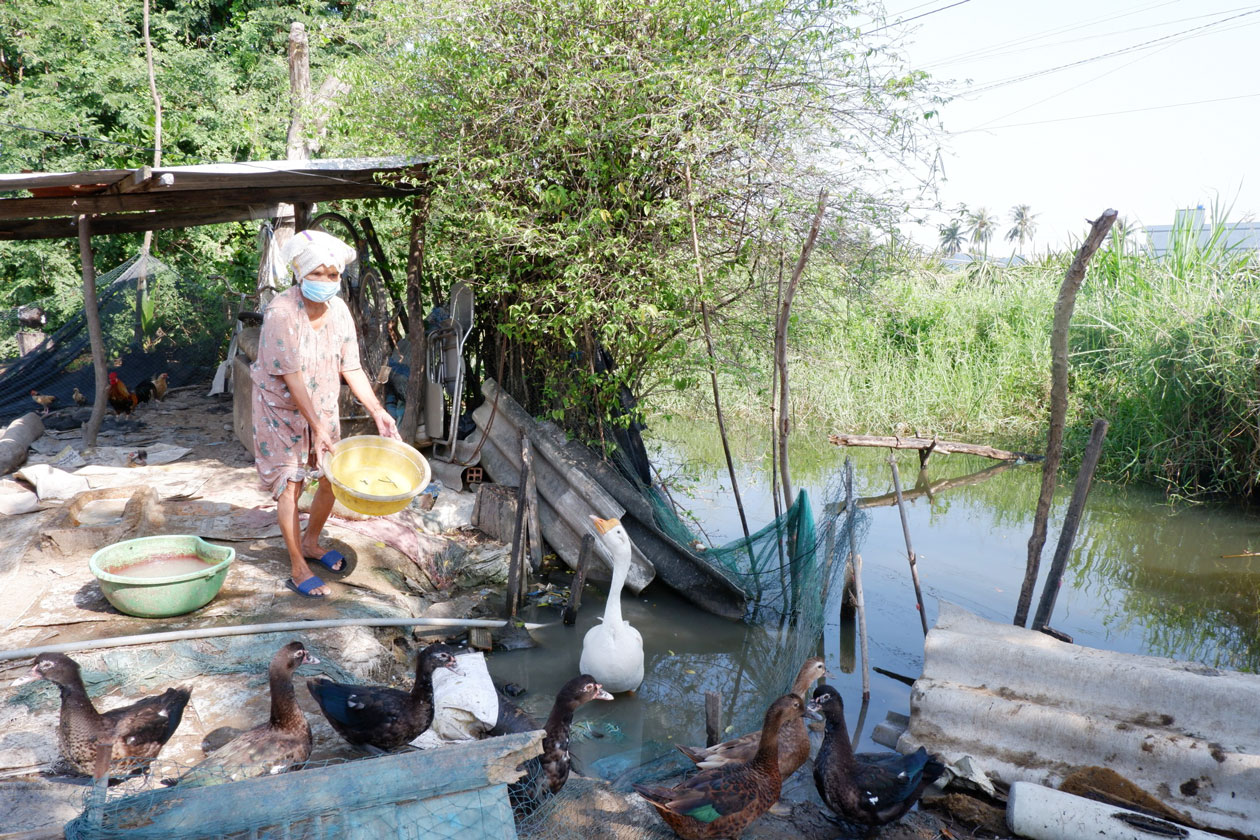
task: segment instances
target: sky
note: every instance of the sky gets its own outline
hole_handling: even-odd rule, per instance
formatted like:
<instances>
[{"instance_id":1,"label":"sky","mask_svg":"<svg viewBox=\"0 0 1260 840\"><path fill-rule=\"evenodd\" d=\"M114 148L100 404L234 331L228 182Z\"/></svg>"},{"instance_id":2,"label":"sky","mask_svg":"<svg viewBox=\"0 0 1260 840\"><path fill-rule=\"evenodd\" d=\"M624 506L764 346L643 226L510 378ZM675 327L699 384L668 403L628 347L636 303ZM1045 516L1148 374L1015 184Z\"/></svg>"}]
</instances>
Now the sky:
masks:
<instances>
[{"instance_id":1,"label":"sky","mask_svg":"<svg viewBox=\"0 0 1260 840\"><path fill-rule=\"evenodd\" d=\"M1230 221L1254 220L1260 207L1260 177L1251 170L1260 163L1260 3L1241 4L1239 0L960 0L886 0L887 22L906 21L897 25L910 66L949 82L956 96L940 110L945 133L939 199L944 207L985 207L1000 219L999 231L990 244L990 255L1003 254L1012 206L1026 203L1037 216L1036 240L1024 251L1071 248L1088 231L1088 221L1109 207L1134 224L1170 224L1177 208L1231 204ZM949 214L929 214L927 224L903 226L903 233L929 248L938 244L938 226L949 221Z\"/></svg>"}]
</instances>

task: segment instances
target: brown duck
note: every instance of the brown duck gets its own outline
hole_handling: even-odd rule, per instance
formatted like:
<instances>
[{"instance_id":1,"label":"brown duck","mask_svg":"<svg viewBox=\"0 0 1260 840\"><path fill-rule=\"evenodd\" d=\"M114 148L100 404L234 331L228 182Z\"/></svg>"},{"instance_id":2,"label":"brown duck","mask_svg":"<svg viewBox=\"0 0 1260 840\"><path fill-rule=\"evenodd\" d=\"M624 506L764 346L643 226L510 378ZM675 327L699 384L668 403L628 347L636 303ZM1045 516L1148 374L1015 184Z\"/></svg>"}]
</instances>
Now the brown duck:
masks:
<instances>
[{"instance_id":1,"label":"brown duck","mask_svg":"<svg viewBox=\"0 0 1260 840\"><path fill-rule=\"evenodd\" d=\"M764 717L758 749L750 761L744 764L730 764L704 771L673 788L635 784L633 788L656 809L662 818L684 840L705 840L709 838L736 838L779 799L781 788L778 738L782 727L807 713L804 702L793 693L777 698Z\"/></svg>"},{"instance_id":2,"label":"brown duck","mask_svg":"<svg viewBox=\"0 0 1260 840\"><path fill-rule=\"evenodd\" d=\"M592 700L613 700L613 696L602 687L592 676L584 674L567 681L557 695L549 716L543 728L542 755L525 763L526 776L509 785L509 800L518 814L532 812L543 799L560 791L569 777L572 759L569 751L571 726L574 714L579 707ZM532 731L540 728L533 719L500 693L498 722L486 734L490 737L514 733Z\"/></svg>"},{"instance_id":3,"label":"brown duck","mask_svg":"<svg viewBox=\"0 0 1260 840\"><path fill-rule=\"evenodd\" d=\"M733 763L746 763L757 751L761 733L756 731L706 748L677 745L677 748L702 769L710 769ZM811 744L803 719L799 717L784 724L779 733L779 768L782 779L787 779L809 759ZM815 681L828 675L823 659L815 657L806 660L798 673L791 692L805 701L810 688Z\"/></svg>"},{"instance_id":4,"label":"brown duck","mask_svg":"<svg viewBox=\"0 0 1260 840\"><path fill-rule=\"evenodd\" d=\"M384 686L335 683L323 677L307 679L307 687L332 727L351 744L373 751L392 750L407 744L430 727L434 714L432 674L443 666L461 675L453 649L437 642L423 649L418 656L415 681L410 692Z\"/></svg>"},{"instance_id":5,"label":"brown duck","mask_svg":"<svg viewBox=\"0 0 1260 840\"><path fill-rule=\"evenodd\" d=\"M269 667L271 709L268 721L243 733L222 746L174 782L183 785L204 786L283 772L304 765L312 750L312 737L308 722L297 704L292 681L296 669L303 664L318 664L319 660L309 653L301 642L294 641L284 646L274 655Z\"/></svg>"},{"instance_id":6,"label":"brown duck","mask_svg":"<svg viewBox=\"0 0 1260 840\"><path fill-rule=\"evenodd\" d=\"M58 686L61 698L58 740L61 755L77 772L89 775L94 773L98 744L112 743L111 760L111 775L125 775L147 766L173 734L181 721L183 712L192 691L187 687L167 689L163 694L145 698L133 704L101 713L96 710L84 687L78 663L61 653L45 653L37 656L30 676L50 680Z\"/></svg>"},{"instance_id":7,"label":"brown duck","mask_svg":"<svg viewBox=\"0 0 1260 840\"><path fill-rule=\"evenodd\" d=\"M842 698L836 688L823 684L815 691L810 708L821 712L826 722L825 736L814 766L815 783L821 798L847 828L859 836L869 835L875 828L900 819L917 802L926 786L936 781L944 772L945 766L921 746L912 754L884 753L854 753L846 725Z\"/></svg>"}]
</instances>

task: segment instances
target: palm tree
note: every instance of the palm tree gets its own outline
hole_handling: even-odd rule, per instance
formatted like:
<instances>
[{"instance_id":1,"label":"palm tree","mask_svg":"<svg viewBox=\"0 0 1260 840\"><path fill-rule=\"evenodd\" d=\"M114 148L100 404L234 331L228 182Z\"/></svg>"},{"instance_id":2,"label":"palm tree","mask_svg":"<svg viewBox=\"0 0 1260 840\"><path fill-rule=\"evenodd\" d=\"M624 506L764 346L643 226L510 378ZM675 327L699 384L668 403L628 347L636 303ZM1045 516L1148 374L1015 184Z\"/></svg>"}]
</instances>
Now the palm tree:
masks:
<instances>
[{"instance_id":1,"label":"palm tree","mask_svg":"<svg viewBox=\"0 0 1260 840\"><path fill-rule=\"evenodd\" d=\"M953 256L961 251L966 242L966 238L963 232L961 222L956 219L951 221L949 225L939 227L940 244L941 250L947 258Z\"/></svg>"},{"instance_id":2,"label":"palm tree","mask_svg":"<svg viewBox=\"0 0 1260 840\"><path fill-rule=\"evenodd\" d=\"M966 220L969 233L973 242L981 244L983 251L983 256L987 261L987 245L993 235L997 222L996 218L989 213L986 208L982 207L968 213Z\"/></svg>"},{"instance_id":3,"label":"palm tree","mask_svg":"<svg viewBox=\"0 0 1260 840\"><path fill-rule=\"evenodd\" d=\"M1031 241L1035 235L1036 227L1035 219L1037 215L1030 212L1030 205L1022 204L1012 207L1010 217L1013 225L1006 235L1006 240L1011 242L1018 241L1019 250L1023 254L1025 240Z\"/></svg>"}]
</instances>

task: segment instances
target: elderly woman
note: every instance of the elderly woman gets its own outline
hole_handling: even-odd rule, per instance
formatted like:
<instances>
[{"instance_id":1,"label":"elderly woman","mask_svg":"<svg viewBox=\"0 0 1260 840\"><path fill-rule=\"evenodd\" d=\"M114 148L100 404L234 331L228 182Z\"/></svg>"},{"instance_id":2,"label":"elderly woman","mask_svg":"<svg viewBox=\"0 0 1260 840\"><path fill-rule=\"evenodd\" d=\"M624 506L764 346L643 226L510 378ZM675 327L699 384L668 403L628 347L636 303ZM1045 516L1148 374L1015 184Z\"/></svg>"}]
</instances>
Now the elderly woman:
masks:
<instances>
[{"instance_id":1,"label":"elderly woman","mask_svg":"<svg viewBox=\"0 0 1260 840\"><path fill-rule=\"evenodd\" d=\"M322 598L331 592L327 584L312 572L308 560L314 560L334 572L343 571L345 560L339 552L322 549L318 538L334 503L330 482L318 468L340 437L338 404L342 377L375 422L380 435L398 439L396 425L377 398L361 368L355 328L346 304L337 295L345 265L356 258L355 250L337 238L320 231L298 232L284 248L283 257L298 284L274 297L265 310L257 357L250 370L254 385L253 424L256 465L262 483L277 501L278 521L290 559L291 575L285 586L305 597ZM304 535L300 526L297 503L307 479L319 477Z\"/></svg>"}]
</instances>

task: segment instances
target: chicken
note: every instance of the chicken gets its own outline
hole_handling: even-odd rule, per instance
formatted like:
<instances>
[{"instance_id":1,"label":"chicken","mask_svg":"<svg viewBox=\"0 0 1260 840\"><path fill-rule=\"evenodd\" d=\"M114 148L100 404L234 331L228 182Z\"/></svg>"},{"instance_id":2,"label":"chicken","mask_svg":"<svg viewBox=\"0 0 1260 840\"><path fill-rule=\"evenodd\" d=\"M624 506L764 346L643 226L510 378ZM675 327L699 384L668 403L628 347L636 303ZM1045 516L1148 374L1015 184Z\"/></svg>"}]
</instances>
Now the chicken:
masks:
<instances>
[{"instance_id":1,"label":"chicken","mask_svg":"<svg viewBox=\"0 0 1260 840\"><path fill-rule=\"evenodd\" d=\"M107 393L107 400L117 414L130 414L138 401L136 395L131 393L115 372L109 372L109 387Z\"/></svg>"},{"instance_id":2,"label":"chicken","mask_svg":"<svg viewBox=\"0 0 1260 840\"><path fill-rule=\"evenodd\" d=\"M52 405L56 402L57 398L55 395L48 395L40 394L37 390L33 389L29 392L33 400L43 408L41 416L49 414Z\"/></svg>"},{"instance_id":3,"label":"chicken","mask_svg":"<svg viewBox=\"0 0 1260 840\"><path fill-rule=\"evenodd\" d=\"M152 398L160 401L165 394L167 389L167 374L163 373L154 379L147 379L138 384L135 388L134 392L139 402L148 403Z\"/></svg>"},{"instance_id":4,"label":"chicken","mask_svg":"<svg viewBox=\"0 0 1260 840\"><path fill-rule=\"evenodd\" d=\"M87 399L76 386L73 390L72 398L76 404L81 407L86 405Z\"/></svg>"}]
</instances>

